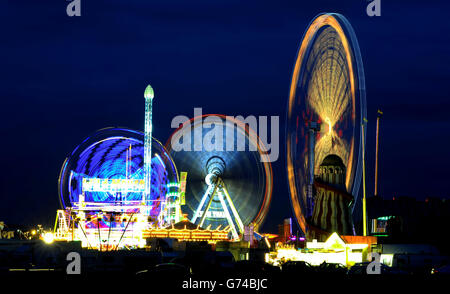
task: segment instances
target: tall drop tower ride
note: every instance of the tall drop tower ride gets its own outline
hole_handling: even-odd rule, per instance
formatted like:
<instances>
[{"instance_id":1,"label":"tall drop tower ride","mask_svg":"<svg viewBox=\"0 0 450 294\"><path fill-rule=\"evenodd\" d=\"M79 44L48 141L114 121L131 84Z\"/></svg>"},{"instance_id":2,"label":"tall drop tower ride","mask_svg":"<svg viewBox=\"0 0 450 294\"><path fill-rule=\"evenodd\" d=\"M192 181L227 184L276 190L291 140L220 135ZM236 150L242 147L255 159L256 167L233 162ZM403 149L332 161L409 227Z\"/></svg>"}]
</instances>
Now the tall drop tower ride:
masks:
<instances>
[{"instance_id":1,"label":"tall drop tower ride","mask_svg":"<svg viewBox=\"0 0 450 294\"><path fill-rule=\"evenodd\" d=\"M152 134L152 103L154 96L154 91L152 87L148 85L145 90L144 94L145 102L145 120L144 143L144 174L145 188L143 198L143 203L145 206L145 214L149 216L150 210L149 203L151 191L151 156Z\"/></svg>"}]
</instances>

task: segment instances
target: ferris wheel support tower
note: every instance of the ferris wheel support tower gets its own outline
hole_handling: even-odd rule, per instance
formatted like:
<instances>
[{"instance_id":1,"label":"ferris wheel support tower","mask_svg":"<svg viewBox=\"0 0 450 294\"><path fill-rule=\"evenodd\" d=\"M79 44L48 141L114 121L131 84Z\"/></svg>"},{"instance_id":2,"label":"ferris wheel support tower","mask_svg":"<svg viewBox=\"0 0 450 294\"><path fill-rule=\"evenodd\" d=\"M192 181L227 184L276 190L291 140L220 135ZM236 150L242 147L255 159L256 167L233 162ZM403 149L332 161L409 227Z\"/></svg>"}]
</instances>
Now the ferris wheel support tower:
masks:
<instances>
[{"instance_id":1,"label":"ferris wheel support tower","mask_svg":"<svg viewBox=\"0 0 450 294\"><path fill-rule=\"evenodd\" d=\"M315 152L316 136L317 132L320 132L321 128L320 124L316 122L310 122L308 125L308 170L307 203L307 216L308 218L312 216L313 212L314 202L313 204L314 199L313 195L314 177L314 169L315 165L314 161L315 157Z\"/></svg>"}]
</instances>

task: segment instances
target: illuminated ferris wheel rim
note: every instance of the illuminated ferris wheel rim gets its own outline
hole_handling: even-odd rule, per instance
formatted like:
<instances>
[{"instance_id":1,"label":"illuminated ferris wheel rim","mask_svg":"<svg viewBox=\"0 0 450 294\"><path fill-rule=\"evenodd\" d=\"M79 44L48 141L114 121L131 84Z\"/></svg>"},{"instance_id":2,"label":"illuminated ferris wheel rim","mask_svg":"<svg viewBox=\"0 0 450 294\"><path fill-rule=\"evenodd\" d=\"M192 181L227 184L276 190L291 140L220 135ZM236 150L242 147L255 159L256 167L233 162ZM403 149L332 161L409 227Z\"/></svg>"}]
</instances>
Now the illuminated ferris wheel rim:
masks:
<instances>
[{"instance_id":1,"label":"illuminated ferris wheel rim","mask_svg":"<svg viewBox=\"0 0 450 294\"><path fill-rule=\"evenodd\" d=\"M67 174L71 171L67 169L72 166L73 162L78 160L84 153L92 149L92 147L108 140L113 140L124 139L134 141L142 145L144 144L144 132L124 127L107 127L98 130L92 133L76 146L69 156L66 157L61 168L58 180L58 194L61 208L65 209L68 204L73 206L70 195L65 195L66 193L70 193L70 191L65 191L69 188L66 187L68 179ZM161 149L163 158L169 163L172 170L172 177L177 184L179 181L177 170L172 158L160 141L153 137L152 138L153 144L157 144Z\"/></svg>"},{"instance_id":2,"label":"illuminated ferris wheel rim","mask_svg":"<svg viewBox=\"0 0 450 294\"><path fill-rule=\"evenodd\" d=\"M352 113L355 114L359 111L361 117L352 116L354 128L359 129L359 123L366 124L366 122L362 119L366 117L365 88L365 83L363 66L358 43L354 31L347 19L343 15L332 13L324 13L318 15L312 20L304 34L297 55L291 81L287 111L286 141L288 185L290 190L290 198L293 211L302 230L306 232L307 223L299 201L299 196L302 192L297 184L295 166L293 155L294 153L290 133L290 122L295 115L294 111L297 95L299 80L305 70L310 51L315 42L316 38L320 33L321 29L327 26L331 27L339 36L345 52L345 59L348 66L350 81L350 89L352 104ZM354 179L347 179L353 181L350 189L353 195L357 198L359 189L362 171L362 154L361 145L362 139L361 132L353 134L357 136L358 149L357 161L353 163L355 148L355 138L352 137L350 151L350 167L347 172L351 172L351 168L356 164L354 174ZM359 109L355 108L358 102Z\"/></svg>"},{"instance_id":3,"label":"illuminated ferris wheel rim","mask_svg":"<svg viewBox=\"0 0 450 294\"><path fill-rule=\"evenodd\" d=\"M264 144L255 131L251 127L245 128L246 124L243 122L234 118L234 117L221 114L205 114L193 117L180 125L171 135L168 139L165 148L170 152L172 139L177 136L182 136L181 131L186 125L194 125L196 128L196 121L201 121L205 118L214 116L219 117L225 121L229 120L236 125L239 131L243 132L250 141L257 147L257 151L261 158L264 158L263 167L264 165L265 179L265 192L261 207L251 223L256 225L257 228L263 224L268 212L270 206L273 188L273 180L272 167L268 156L261 148Z\"/></svg>"}]
</instances>

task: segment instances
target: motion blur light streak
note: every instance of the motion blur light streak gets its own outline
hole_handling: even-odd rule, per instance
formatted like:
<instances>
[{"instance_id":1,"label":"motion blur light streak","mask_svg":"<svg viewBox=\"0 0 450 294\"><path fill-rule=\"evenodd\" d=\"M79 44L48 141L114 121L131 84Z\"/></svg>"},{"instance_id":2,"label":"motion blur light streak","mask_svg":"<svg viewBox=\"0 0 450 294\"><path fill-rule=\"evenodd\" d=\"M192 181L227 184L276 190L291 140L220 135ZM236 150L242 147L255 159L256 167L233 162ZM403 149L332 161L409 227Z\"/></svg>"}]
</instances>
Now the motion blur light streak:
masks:
<instances>
[{"instance_id":1,"label":"motion blur light streak","mask_svg":"<svg viewBox=\"0 0 450 294\"><path fill-rule=\"evenodd\" d=\"M307 200L308 172L308 136L315 135L313 175L318 174L319 166L325 157L331 153L341 157L346 167L345 184L347 191L358 197L362 169L361 154L361 143L362 137L359 127L366 114L364 73L358 44L355 35L351 26L343 16L338 14L321 14L313 20L304 34L293 71L287 113L287 168L291 202L297 220L303 232L307 232L306 212L312 210ZM319 131L312 134L309 130L310 123L323 123Z\"/></svg>"},{"instance_id":2,"label":"motion blur light streak","mask_svg":"<svg viewBox=\"0 0 450 294\"><path fill-rule=\"evenodd\" d=\"M264 146L254 131L248 127L242 122L223 115L203 115L192 119L180 126L169 139L166 145L178 168L189 173L189 181L186 189L186 205L182 208L193 222L198 220L203 221L205 227L211 225L224 227L230 225L227 220L229 215L237 213L240 215L233 220L238 228L241 221L244 226L254 224L256 228L263 223L270 204L272 189L272 171L270 162L260 159L267 155L262 151ZM211 143L222 142L227 146L231 145L230 151L219 151L204 145L194 147L196 141L202 142L205 138L211 139ZM188 149L197 151L173 150L171 142L179 142L182 138L191 145ZM202 126L214 117L214 128L222 128L215 137L209 138L211 129ZM238 151L238 145L243 140L237 140L238 137L243 137L245 142L244 151ZM222 200L227 200L226 208L225 210ZM200 140L194 140L194 136L199 136ZM216 182L219 187L215 193ZM203 209L205 202L207 209ZM226 187L222 192L222 186ZM211 202L206 199L213 199ZM207 215L203 219L202 215Z\"/></svg>"},{"instance_id":3,"label":"motion blur light streak","mask_svg":"<svg viewBox=\"0 0 450 294\"><path fill-rule=\"evenodd\" d=\"M143 247L146 241L142 239L142 232L152 226L163 226L180 219L181 214L177 205L179 196L178 174L174 163L162 144L152 137L152 149L154 155L151 159L151 193L149 198L145 198L144 159L144 133L122 128L107 128L98 131L83 141L65 161L61 170L59 181L59 193L63 210L58 211L58 229L55 234L59 240L67 240L73 238L83 241L83 246L102 249L125 247ZM102 244L102 240L108 236L107 244ZM72 212L76 213L76 217L72 216ZM142 205L144 198L146 203ZM72 226L75 230L72 234Z\"/></svg>"},{"instance_id":4,"label":"motion blur light streak","mask_svg":"<svg viewBox=\"0 0 450 294\"><path fill-rule=\"evenodd\" d=\"M122 206L133 205L142 200L143 182L143 133L121 128L108 128L100 130L84 140L66 160L61 171L59 182L59 191L61 202L64 209L69 203L72 207L79 202L79 197L84 191L86 203L102 203ZM152 185L150 201L153 201L153 214L158 214L160 209L159 204L154 201L163 199L167 191L168 182L177 183L177 176L175 166L165 149L159 142L153 139L153 146L156 156L152 158ZM132 156L128 157L129 161L126 165L127 154L130 144L132 148ZM129 174L124 167L128 166Z\"/></svg>"}]
</instances>

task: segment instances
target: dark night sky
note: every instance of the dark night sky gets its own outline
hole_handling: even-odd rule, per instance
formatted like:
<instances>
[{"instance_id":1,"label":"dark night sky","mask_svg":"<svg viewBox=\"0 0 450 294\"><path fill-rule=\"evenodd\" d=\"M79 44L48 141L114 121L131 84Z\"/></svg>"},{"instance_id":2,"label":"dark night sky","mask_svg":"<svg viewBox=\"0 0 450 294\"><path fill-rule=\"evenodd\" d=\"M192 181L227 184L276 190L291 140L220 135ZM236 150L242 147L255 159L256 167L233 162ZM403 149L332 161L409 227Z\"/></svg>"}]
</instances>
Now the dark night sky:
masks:
<instances>
[{"instance_id":1,"label":"dark night sky","mask_svg":"<svg viewBox=\"0 0 450 294\"><path fill-rule=\"evenodd\" d=\"M82 0L82 16L70 18L65 13L67 2L63 0L41 1L2 0L0 12L1 37L0 46L1 57L0 74L1 96L0 219L8 223L32 224L38 222L51 225L58 207L57 182L60 168L65 158L81 140L96 130L108 126L123 126L143 130L144 110L143 90L150 82L156 91L153 117L155 137L165 142L171 133L170 123L173 117L180 114L192 116L194 107L203 107L203 113L221 113L231 115L279 115L282 123L280 159L273 164L275 186L272 205L266 223L266 230L276 230L276 225L291 214L285 170L284 125L287 97L293 64L302 35L311 19L321 12L338 12L344 14L353 26L360 45L366 77L369 126L367 144L367 185L369 194L373 193L375 118L378 107L384 111L381 125L380 190L384 198L404 195L423 199L429 196L447 198L450 134L448 87L450 80L450 40L449 3L426 1L382 1L382 16L371 18L366 15L366 1L195 1Z\"/></svg>"}]
</instances>

